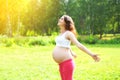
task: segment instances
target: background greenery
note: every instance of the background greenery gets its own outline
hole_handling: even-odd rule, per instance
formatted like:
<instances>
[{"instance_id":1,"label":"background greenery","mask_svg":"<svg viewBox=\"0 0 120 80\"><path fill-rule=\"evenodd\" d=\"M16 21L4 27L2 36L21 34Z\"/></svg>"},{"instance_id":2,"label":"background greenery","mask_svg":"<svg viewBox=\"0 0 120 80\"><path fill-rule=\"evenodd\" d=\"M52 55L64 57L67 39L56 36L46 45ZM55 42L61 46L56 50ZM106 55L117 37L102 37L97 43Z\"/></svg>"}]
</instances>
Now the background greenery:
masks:
<instances>
[{"instance_id":1,"label":"background greenery","mask_svg":"<svg viewBox=\"0 0 120 80\"><path fill-rule=\"evenodd\" d=\"M30 46L48 46L55 45L55 39L57 35L53 34L55 35L49 36L40 36L34 37L36 36L26 37L21 37L23 36L19 37L14 37L0 36L0 46L8 47L17 46L29 47ZM77 40L78 38L79 42L89 44L114 44L112 45L116 44L120 44L120 35L118 34L115 35L117 36L113 36L112 34L107 34L102 36L104 37L101 39L99 39L98 35L93 35L95 36L91 35L87 36L89 35L82 35L77 37Z\"/></svg>"},{"instance_id":2,"label":"background greenery","mask_svg":"<svg viewBox=\"0 0 120 80\"><path fill-rule=\"evenodd\" d=\"M0 34L4 34L10 36L20 36L18 35L27 36L48 35L50 35L54 32L58 31L57 22L60 17L64 14L68 14L69 15L73 18L78 34L99 34L101 39L103 34L107 34L110 33L115 35L116 33L120 33L120 9L119 11L120 4L120 0L77 0L14 0L16 1L8 0L0 0L0 11L1 9L0 16Z\"/></svg>"}]
</instances>

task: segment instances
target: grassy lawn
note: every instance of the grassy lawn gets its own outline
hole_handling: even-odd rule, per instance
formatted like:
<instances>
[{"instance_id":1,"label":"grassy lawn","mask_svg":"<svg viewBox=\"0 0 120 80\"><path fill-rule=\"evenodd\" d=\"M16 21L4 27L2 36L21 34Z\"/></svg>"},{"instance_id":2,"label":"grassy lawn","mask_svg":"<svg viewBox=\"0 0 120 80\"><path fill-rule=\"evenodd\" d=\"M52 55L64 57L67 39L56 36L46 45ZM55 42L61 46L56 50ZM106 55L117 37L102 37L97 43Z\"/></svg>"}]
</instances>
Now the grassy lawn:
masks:
<instances>
[{"instance_id":1,"label":"grassy lawn","mask_svg":"<svg viewBox=\"0 0 120 80\"><path fill-rule=\"evenodd\" d=\"M1 47L0 50L0 80L60 80L59 72L58 69L58 65L53 61L52 56L52 51L54 47L55 46L36 46L34 47ZM76 52L76 53L78 57L75 59L76 67L74 75L74 79L77 80L120 80L120 45L86 45L89 49L96 53L100 55L101 59L101 61L96 63L96 62L92 61L94 60L86 54L84 53L74 46L72 46L73 51Z\"/></svg>"}]
</instances>

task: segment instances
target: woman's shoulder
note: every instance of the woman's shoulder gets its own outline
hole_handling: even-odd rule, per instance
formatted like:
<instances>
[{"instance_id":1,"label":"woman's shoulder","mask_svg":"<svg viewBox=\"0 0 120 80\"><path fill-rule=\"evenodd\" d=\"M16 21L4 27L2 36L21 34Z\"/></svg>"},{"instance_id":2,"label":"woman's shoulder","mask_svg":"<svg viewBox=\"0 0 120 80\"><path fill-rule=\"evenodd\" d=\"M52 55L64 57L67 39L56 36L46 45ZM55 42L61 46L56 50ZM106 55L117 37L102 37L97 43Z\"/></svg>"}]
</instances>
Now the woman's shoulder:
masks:
<instances>
[{"instance_id":1,"label":"woman's shoulder","mask_svg":"<svg viewBox=\"0 0 120 80\"><path fill-rule=\"evenodd\" d=\"M75 35L70 31L66 31L67 36L71 37Z\"/></svg>"},{"instance_id":2,"label":"woman's shoulder","mask_svg":"<svg viewBox=\"0 0 120 80\"><path fill-rule=\"evenodd\" d=\"M66 34L73 35L75 35L70 31L66 31Z\"/></svg>"},{"instance_id":3,"label":"woman's shoulder","mask_svg":"<svg viewBox=\"0 0 120 80\"><path fill-rule=\"evenodd\" d=\"M66 33L67 34L73 34L71 31L67 30Z\"/></svg>"}]
</instances>

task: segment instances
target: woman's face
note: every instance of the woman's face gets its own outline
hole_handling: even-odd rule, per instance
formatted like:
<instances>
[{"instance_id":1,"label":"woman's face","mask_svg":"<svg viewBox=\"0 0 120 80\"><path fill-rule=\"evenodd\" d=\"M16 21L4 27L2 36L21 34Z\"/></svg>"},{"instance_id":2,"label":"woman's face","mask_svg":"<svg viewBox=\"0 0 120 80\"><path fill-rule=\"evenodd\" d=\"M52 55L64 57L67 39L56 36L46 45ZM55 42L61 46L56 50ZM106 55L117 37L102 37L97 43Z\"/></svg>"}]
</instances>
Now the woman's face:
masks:
<instances>
[{"instance_id":1,"label":"woman's face","mask_svg":"<svg viewBox=\"0 0 120 80\"><path fill-rule=\"evenodd\" d=\"M65 26L64 16L63 16L58 20L58 24L56 25L61 26Z\"/></svg>"}]
</instances>

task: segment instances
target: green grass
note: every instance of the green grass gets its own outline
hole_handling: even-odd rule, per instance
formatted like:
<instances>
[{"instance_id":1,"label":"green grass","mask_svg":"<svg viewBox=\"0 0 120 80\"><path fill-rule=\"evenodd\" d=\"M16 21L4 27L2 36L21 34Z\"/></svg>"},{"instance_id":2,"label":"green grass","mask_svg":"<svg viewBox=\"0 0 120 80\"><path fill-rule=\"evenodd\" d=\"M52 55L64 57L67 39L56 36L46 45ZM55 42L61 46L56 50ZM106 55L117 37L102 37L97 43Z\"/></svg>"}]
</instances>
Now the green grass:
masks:
<instances>
[{"instance_id":1,"label":"green grass","mask_svg":"<svg viewBox=\"0 0 120 80\"><path fill-rule=\"evenodd\" d=\"M58 70L58 66L54 61L52 58L52 51L54 47L55 46L42 46L24 47L15 46L13 47L1 47L0 50L0 80L60 80L59 72ZM75 60L76 66L74 75L74 79L77 80L120 80L120 45L86 45L89 49L96 53L100 55L101 59L101 61L96 63L96 62L93 61L91 57L84 53L74 46L72 46L73 51L76 52L77 56L78 56Z\"/></svg>"}]
</instances>

